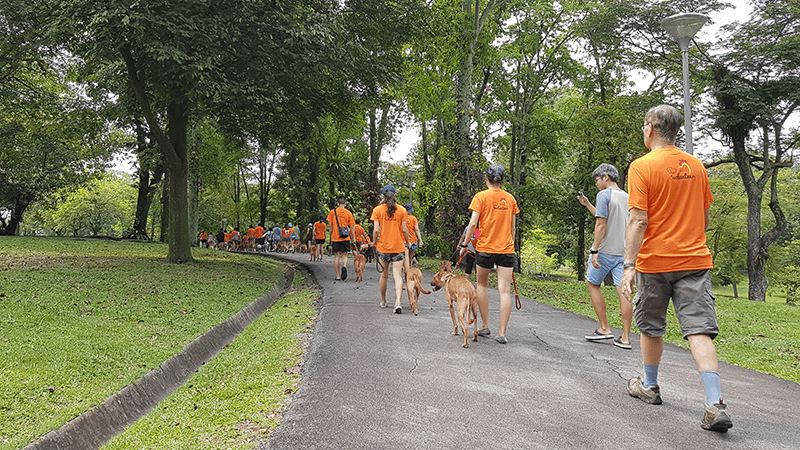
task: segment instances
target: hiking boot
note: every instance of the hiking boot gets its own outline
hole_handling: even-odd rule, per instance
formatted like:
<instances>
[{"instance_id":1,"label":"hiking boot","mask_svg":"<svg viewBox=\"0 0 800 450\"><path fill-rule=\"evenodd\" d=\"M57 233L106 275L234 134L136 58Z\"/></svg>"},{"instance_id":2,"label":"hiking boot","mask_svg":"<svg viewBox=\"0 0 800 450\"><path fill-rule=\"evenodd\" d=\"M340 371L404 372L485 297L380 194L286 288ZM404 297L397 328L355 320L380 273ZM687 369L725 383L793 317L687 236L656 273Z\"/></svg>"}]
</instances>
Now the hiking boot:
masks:
<instances>
[{"instance_id":1,"label":"hiking boot","mask_svg":"<svg viewBox=\"0 0 800 450\"><path fill-rule=\"evenodd\" d=\"M647 387L645 387L641 378L637 376L637 378L629 380L627 390L631 396L636 397L649 404L661 404L662 402L660 395L660 389L658 385Z\"/></svg>"},{"instance_id":2,"label":"hiking boot","mask_svg":"<svg viewBox=\"0 0 800 450\"><path fill-rule=\"evenodd\" d=\"M732 422L726 411L726 405L724 404L721 398L719 402L710 406L706 406L704 415L701 421L701 428L707 430L719 432L723 433L727 432L729 428L732 428Z\"/></svg>"}]
</instances>

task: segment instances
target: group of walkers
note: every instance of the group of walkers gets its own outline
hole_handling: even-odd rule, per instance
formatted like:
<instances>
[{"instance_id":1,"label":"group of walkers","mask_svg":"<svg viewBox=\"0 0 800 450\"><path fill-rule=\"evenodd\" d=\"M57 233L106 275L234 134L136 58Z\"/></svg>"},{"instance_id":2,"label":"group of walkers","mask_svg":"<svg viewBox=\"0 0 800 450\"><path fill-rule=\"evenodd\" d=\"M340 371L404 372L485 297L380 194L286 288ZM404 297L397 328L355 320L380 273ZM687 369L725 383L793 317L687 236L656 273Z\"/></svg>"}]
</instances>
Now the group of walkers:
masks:
<instances>
[{"instance_id":1,"label":"group of walkers","mask_svg":"<svg viewBox=\"0 0 800 450\"><path fill-rule=\"evenodd\" d=\"M701 428L724 433L733 426L721 393L718 360L713 340L719 333L710 278L713 261L704 233L710 222L710 204L713 200L706 171L699 159L675 147L676 138L683 121L683 115L673 106L661 105L650 109L645 115L642 129L644 145L650 152L631 163L628 175L628 194L618 186L619 171L611 164L600 164L592 174L599 192L595 206L580 192L577 199L597 218L587 267L587 285L599 324L598 329L585 337L588 341L613 340L614 345L625 350L631 349L630 330L634 320L639 330L644 376L628 380L627 390L630 395L650 404L662 404L658 375L663 350L667 311L671 299L684 337L689 343L706 395ZM474 258L477 287L477 301L482 323L479 336L492 335L488 325L488 283L490 270L497 269L500 313L500 325L495 341L507 345L507 330L511 309L511 285L516 259L514 240L518 205L514 196L501 188L506 173L500 164L491 164L485 172L486 189L475 194L470 204L470 221L459 242L462 258ZM396 204L396 190L388 184L382 190L383 202L372 211L373 236L381 269L380 287L381 307L385 307L389 265L395 281L395 312L400 312L402 268L407 261L412 235L406 208ZM623 325L622 335L616 338L608 324L605 300L599 287L610 272L618 295Z\"/></svg>"},{"instance_id":2,"label":"group of walkers","mask_svg":"<svg viewBox=\"0 0 800 450\"><path fill-rule=\"evenodd\" d=\"M697 158L676 148L674 143L684 118L677 109L666 104L649 109L642 127L644 145L650 152L630 163L627 194L618 184L619 172L612 164L601 164L591 173L598 189L596 206L579 191L577 199L596 219L586 276L590 299L598 319L598 329L584 337L589 341L611 340L620 349L631 350L630 330L634 321L641 334L640 342L644 375L628 381L627 390L630 395L650 404L662 404L658 374L663 350L667 311L671 298L684 338L688 341L706 392L705 411L700 425L703 429L724 432L733 426L721 394L717 355L713 340L719 333L710 278L713 261L704 233L710 222L709 206L713 199L705 168ZM308 229L306 240L317 247L320 260L326 232L329 228L336 282L347 279L348 254L355 244L356 251L375 249L380 271L380 307L388 307L386 296L389 272L395 280L394 313L402 313L403 271L423 241L411 204L399 205L393 185L382 187L382 202L371 211L370 220L373 224L372 240L348 209L346 197L338 197L338 206L330 211L324 224L321 215ZM519 205L513 195L502 189L506 171L500 164L491 164L484 173L486 189L475 194L470 204L470 220L458 244L469 278L474 264L476 274L477 302L481 321L480 336L490 336L488 312L488 286L490 271L496 268L499 294L500 324L495 340L501 344L508 344L507 329L512 307L511 286L517 260L514 242ZM619 299L623 326L622 334L615 338L607 320L606 305L600 286L610 273ZM294 240L299 233L289 234L277 227L272 231L284 241Z\"/></svg>"}]
</instances>

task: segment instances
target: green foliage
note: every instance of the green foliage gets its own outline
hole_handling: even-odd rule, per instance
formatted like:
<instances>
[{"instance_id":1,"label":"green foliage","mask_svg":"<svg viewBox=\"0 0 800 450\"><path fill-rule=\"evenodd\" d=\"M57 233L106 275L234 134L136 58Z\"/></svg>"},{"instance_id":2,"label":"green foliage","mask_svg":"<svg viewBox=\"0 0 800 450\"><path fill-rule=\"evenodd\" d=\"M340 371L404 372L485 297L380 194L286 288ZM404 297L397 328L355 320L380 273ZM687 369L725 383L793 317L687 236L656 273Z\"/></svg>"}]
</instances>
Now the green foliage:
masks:
<instances>
[{"instance_id":1,"label":"green foliage","mask_svg":"<svg viewBox=\"0 0 800 450\"><path fill-rule=\"evenodd\" d=\"M545 275L550 275L553 270L557 268L558 258L558 253L547 254L548 250L556 241L556 237L539 228L534 228L526 231L523 240L522 249L520 253L521 259L521 271L526 274Z\"/></svg>"},{"instance_id":2,"label":"green foliage","mask_svg":"<svg viewBox=\"0 0 800 450\"><path fill-rule=\"evenodd\" d=\"M786 293L786 302L794 304L796 303L800 303L800 266L796 265L790 265L783 268L778 279L783 286Z\"/></svg>"},{"instance_id":3,"label":"green foliage","mask_svg":"<svg viewBox=\"0 0 800 450\"><path fill-rule=\"evenodd\" d=\"M279 276L279 269L269 258L256 258L205 249L196 250L196 263L176 265L164 261L165 245L78 239L2 237L0 241L0 296L2 300L0 342L0 436L9 437L9 442L0 443L0 448L19 448L98 404L181 350L185 345L265 293Z\"/></svg>"},{"instance_id":4,"label":"green foliage","mask_svg":"<svg viewBox=\"0 0 800 450\"><path fill-rule=\"evenodd\" d=\"M454 252L455 248L455 244L437 235L429 235L424 237L424 245L421 250L418 250L417 253L421 253L426 256L439 258L440 259L449 259Z\"/></svg>"},{"instance_id":5,"label":"green foliage","mask_svg":"<svg viewBox=\"0 0 800 450\"><path fill-rule=\"evenodd\" d=\"M60 236L69 235L75 236L82 235L119 237L132 222L136 198L136 191L132 186L131 177L123 174L108 175L82 185L64 188L47 199L34 217L39 220L37 224L51 230Z\"/></svg>"}]
</instances>

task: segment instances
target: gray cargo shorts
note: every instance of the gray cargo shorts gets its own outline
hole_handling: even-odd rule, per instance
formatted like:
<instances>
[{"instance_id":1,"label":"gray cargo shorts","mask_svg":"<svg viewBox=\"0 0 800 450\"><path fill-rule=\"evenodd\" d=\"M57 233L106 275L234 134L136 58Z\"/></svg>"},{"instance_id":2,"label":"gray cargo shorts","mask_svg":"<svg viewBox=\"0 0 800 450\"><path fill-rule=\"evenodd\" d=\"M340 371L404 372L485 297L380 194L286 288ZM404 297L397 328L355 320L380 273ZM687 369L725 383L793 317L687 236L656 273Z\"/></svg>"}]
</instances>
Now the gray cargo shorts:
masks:
<instances>
[{"instance_id":1,"label":"gray cargo shorts","mask_svg":"<svg viewBox=\"0 0 800 450\"><path fill-rule=\"evenodd\" d=\"M715 309L715 297L712 290L709 269L660 273L656 274L636 272L637 293L633 301L635 324L643 334L652 337L662 337L666 331L666 319L670 298L671 300L685 340L689 335L704 334L712 338L716 337L719 331Z\"/></svg>"}]
</instances>

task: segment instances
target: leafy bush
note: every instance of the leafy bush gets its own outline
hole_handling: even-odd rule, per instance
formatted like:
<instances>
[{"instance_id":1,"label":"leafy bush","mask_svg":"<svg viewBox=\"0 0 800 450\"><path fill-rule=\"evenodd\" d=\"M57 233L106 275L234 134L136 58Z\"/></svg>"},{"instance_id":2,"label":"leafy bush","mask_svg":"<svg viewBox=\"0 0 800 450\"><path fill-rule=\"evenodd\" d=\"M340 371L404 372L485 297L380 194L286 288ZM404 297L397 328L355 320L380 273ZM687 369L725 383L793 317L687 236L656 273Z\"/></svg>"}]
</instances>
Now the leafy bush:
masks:
<instances>
[{"instance_id":1,"label":"leafy bush","mask_svg":"<svg viewBox=\"0 0 800 450\"><path fill-rule=\"evenodd\" d=\"M547 249L556 242L557 238L553 235L547 234L543 229L535 228L527 231L524 237L521 254L521 272L528 274L542 274L549 275L558 265L559 256L558 253L547 254Z\"/></svg>"},{"instance_id":2,"label":"leafy bush","mask_svg":"<svg viewBox=\"0 0 800 450\"><path fill-rule=\"evenodd\" d=\"M786 303L797 303L800 299L800 266L794 265L790 265L785 267L784 267L779 276L779 281L782 285L786 293Z\"/></svg>"},{"instance_id":3,"label":"leafy bush","mask_svg":"<svg viewBox=\"0 0 800 450\"><path fill-rule=\"evenodd\" d=\"M455 248L455 244L448 241L437 235L429 235L424 238L424 245L422 251L425 256L434 257L438 259L445 259L450 257L454 251Z\"/></svg>"}]
</instances>

